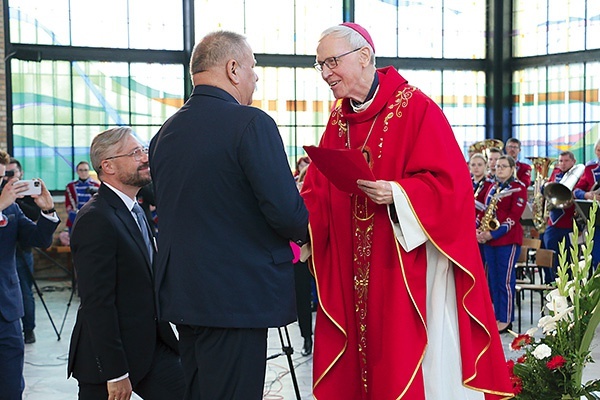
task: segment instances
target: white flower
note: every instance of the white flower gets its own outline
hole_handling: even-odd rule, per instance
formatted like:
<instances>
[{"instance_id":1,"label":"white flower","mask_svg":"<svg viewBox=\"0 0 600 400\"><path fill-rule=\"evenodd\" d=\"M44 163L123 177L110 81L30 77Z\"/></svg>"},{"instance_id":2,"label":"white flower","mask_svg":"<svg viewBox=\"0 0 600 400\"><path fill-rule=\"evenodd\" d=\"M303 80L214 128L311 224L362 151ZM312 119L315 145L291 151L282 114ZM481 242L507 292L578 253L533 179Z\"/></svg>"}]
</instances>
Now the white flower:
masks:
<instances>
[{"instance_id":1,"label":"white flower","mask_svg":"<svg viewBox=\"0 0 600 400\"><path fill-rule=\"evenodd\" d=\"M552 354L551 348L547 345L545 344L541 344L536 347L536 348L532 353L538 360L542 360L548 357Z\"/></svg>"},{"instance_id":2,"label":"white flower","mask_svg":"<svg viewBox=\"0 0 600 400\"><path fill-rule=\"evenodd\" d=\"M533 337L533 336L538 330L538 328L536 327L534 327L527 330L525 334L529 336Z\"/></svg>"},{"instance_id":3,"label":"white flower","mask_svg":"<svg viewBox=\"0 0 600 400\"><path fill-rule=\"evenodd\" d=\"M569 307L569 303L566 297L561 295L555 295L549 299L548 298L554 291L554 290L546 297L549 301L546 306L549 310L554 312L556 314L560 313L567 309Z\"/></svg>"},{"instance_id":4,"label":"white flower","mask_svg":"<svg viewBox=\"0 0 600 400\"><path fill-rule=\"evenodd\" d=\"M553 317L549 316L543 316L538 322L538 327L542 328L543 334L547 334L556 330L556 322Z\"/></svg>"}]
</instances>

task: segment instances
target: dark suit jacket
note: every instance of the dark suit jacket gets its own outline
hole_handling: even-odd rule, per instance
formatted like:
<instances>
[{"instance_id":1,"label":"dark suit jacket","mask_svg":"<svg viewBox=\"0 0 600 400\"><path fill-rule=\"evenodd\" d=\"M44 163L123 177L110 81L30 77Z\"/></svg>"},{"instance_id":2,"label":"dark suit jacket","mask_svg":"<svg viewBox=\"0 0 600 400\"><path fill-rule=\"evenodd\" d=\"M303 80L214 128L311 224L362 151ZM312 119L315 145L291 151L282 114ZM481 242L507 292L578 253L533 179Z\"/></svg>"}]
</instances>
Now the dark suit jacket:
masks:
<instances>
[{"instance_id":1,"label":"dark suit jacket","mask_svg":"<svg viewBox=\"0 0 600 400\"><path fill-rule=\"evenodd\" d=\"M81 303L71 339L69 355L68 372L81 382L92 383L102 383L128 373L133 386L146 375L150 367L158 337L177 352L177 342L169 323L157 323L151 266L142 235L134 218L118 195L105 185L101 185L98 193L79 211L74 224L70 241Z\"/></svg>"},{"instance_id":2,"label":"dark suit jacket","mask_svg":"<svg viewBox=\"0 0 600 400\"><path fill-rule=\"evenodd\" d=\"M180 110L164 124L152 140L149 153L159 219L158 254L155 264L157 292L161 317L175 323L213 327L261 328L285 325L295 320L293 257L289 241L306 240L308 214L296 187L277 126L272 118L258 108L240 105L231 95L216 87L200 85L195 87L192 96Z\"/></svg>"},{"instance_id":3,"label":"dark suit jacket","mask_svg":"<svg viewBox=\"0 0 600 400\"><path fill-rule=\"evenodd\" d=\"M17 243L24 247L31 246L46 248L52 244L52 236L59 223L55 223L42 216L37 224L25 216L18 205L14 203L1 212L7 219L8 223L0 229L0 315L7 321L15 321L23 316L23 308L22 297L16 268L15 251Z\"/></svg>"}]
</instances>

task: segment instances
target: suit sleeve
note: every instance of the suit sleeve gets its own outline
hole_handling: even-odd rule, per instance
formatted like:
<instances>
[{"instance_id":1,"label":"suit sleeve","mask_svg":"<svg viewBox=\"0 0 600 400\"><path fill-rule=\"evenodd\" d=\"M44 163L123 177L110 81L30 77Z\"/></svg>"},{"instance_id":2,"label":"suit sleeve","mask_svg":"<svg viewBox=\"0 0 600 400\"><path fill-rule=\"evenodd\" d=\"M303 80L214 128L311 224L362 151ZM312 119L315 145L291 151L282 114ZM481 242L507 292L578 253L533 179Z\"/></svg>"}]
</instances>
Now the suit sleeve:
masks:
<instances>
[{"instance_id":1,"label":"suit sleeve","mask_svg":"<svg viewBox=\"0 0 600 400\"><path fill-rule=\"evenodd\" d=\"M82 319L83 327L91 338L92 350L99 368L107 380L119 377L130 371L128 365L120 334L118 316L115 302L116 298L117 264L118 235L115 228L106 217L96 212L88 212L80 216L72 232L71 245L74 263L78 279L78 286L81 302L79 313Z\"/></svg>"},{"instance_id":2,"label":"suit sleeve","mask_svg":"<svg viewBox=\"0 0 600 400\"><path fill-rule=\"evenodd\" d=\"M241 139L240 152L240 162L255 195L258 200L261 211L270 225L279 235L294 242L306 242L307 235L308 213L296 187L285 153L282 140L276 125L270 117L261 114L254 118L246 129Z\"/></svg>"},{"instance_id":3,"label":"suit sleeve","mask_svg":"<svg viewBox=\"0 0 600 400\"><path fill-rule=\"evenodd\" d=\"M53 235L54 232L58 226L60 221L56 222L53 222L45 218L40 218L37 223L35 223L25 216L21 209L17 206L16 208L17 212L17 220L19 225L18 234L18 242L23 246L32 246L42 248L47 248L52 245Z\"/></svg>"}]
</instances>

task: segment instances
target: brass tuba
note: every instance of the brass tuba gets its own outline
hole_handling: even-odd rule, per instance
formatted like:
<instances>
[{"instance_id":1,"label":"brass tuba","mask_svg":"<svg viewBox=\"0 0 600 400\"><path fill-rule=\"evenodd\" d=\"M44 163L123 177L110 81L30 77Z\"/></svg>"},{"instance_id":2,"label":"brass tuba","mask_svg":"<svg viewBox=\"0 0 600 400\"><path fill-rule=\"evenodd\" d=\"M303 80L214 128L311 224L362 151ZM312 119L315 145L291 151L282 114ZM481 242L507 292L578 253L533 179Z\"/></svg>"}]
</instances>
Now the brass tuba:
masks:
<instances>
[{"instance_id":1,"label":"brass tuba","mask_svg":"<svg viewBox=\"0 0 600 400\"><path fill-rule=\"evenodd\" d=\"M489 158L489 153L488 155L487 149L492 148L497 148L502 150L504 145L502 141L497 139L487 139L474 143L469 147L469 151L475 153L480 153L485 155L486 159Z\"/></svg>"},{"instance_id":2,"label":"brass tuba","mask_svg":"<svg viewBox=\"0 0 600 400\"><path fill-rule=\"evenodd\" d=\"M574 166L564 174L560 182L551 182L546 184L544 188L544 197L549 204L549 208L567 208L573 204L573 198L572 191L579 179L583 174L585 167L583 164L578 164Z\"/></svg>"},{"instance_id":3,"label":"brass tuba","mask_svg":"<svg viewBox=\"0 0 600 400\"><path fill-rule=\"evenodd\" d=\"M545 197L542 193L542 189L548 180L548 174L550 167L550 165L556 162L556 158L542 157L527 157L527 159L531 160L533 168L536 173L532 203L533 219L533 223L535 228L539 233L543 233L546 228L547 214Z\"/></svg>"}]
</instances>

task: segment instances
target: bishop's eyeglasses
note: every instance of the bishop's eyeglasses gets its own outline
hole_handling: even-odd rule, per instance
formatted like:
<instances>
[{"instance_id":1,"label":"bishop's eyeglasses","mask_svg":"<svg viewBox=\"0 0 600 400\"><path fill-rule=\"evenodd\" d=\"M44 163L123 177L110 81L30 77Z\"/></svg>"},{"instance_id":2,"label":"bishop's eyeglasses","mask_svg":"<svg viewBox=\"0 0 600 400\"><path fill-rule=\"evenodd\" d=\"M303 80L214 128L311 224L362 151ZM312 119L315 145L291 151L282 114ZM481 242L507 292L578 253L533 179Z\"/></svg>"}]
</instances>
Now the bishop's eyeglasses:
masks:
<instances>
[{"instance_id":1,"label":"bishop's eyeglasses","mask_svg":"<svg viewBox=\"0 0 600 400\"><path fill-rule=\"evenodd\" d=\"M322 72L323 70L323 66L325 65L331 70L337 67L338 65L338 60L343 57L350 54L355 52L361 49L363 47L360 47L342 54L337 56L326 58L324 61L320 62L319 61L315 62L313 66L317 71Z\"/></svg>"}]
</instances>

